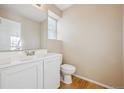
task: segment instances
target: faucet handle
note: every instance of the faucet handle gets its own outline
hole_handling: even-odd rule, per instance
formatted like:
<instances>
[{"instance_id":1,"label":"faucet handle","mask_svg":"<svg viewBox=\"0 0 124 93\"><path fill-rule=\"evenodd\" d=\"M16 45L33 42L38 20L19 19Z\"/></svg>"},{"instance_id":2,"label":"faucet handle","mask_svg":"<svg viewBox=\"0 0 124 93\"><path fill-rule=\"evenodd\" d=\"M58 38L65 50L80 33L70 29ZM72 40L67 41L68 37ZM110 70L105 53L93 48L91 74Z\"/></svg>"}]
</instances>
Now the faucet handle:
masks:
<instances>
[{"instance_id":1,"label":"faucet handle","mask_svg":"<svg viewBox=\"0 0 124 93\"><path fill-rule=\"evenodd\" d=\"M35 51L31 50L26 50L24 51L28 57L29 56L35 55Z\"/></svg>"}]
</instances>

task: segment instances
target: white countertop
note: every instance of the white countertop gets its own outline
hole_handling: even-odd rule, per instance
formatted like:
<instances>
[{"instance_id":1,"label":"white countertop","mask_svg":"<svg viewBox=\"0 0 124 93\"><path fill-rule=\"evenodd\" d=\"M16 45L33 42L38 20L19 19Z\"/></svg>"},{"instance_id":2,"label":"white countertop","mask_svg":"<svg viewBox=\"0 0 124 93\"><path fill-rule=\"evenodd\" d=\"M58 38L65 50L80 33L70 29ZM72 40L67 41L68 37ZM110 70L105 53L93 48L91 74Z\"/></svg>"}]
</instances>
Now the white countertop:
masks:
<instances>
[{"instance_id":1,"label":"white countertop","mask_svg":"<svg viewBox=\"0 0 124 93\"><path fill-rule=\"evenodd\" d=\"M4 68L16 65L24 64L34 62L39 61L43 62L43 60L49 57L58 56L56 55L60 55L62 54L54 53L47 53L46 55L38 56L33 55L35 56L18 56L14 57L10 55L9 57L5 57L7 58L3 60L4 59L1 60L0 58L0 64L1 62L0 66L0 70L2 68ZM18 55L18 54L17 53L17 55Z\"/></svg>"}]
</instances>

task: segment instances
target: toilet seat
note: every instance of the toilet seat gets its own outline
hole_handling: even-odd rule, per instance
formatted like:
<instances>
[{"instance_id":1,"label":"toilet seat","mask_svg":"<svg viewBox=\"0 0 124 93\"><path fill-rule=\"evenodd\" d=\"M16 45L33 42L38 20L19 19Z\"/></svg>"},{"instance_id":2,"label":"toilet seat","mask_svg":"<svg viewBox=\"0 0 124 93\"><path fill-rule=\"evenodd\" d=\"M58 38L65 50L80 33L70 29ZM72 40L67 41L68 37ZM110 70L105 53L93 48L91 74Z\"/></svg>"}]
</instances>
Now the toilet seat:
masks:
<instances>
[{"instance_id":1,"label":"toilet seat","mask_svg":"<svg viewBox=\"0 0 124 93\"><path fill-rule=\"evenodd\" d=\"M64 64L62 65L61 66L61 70L63 77L63 82L67 84L71 84L72 82L72 74L75 72L76 68L72 65L68 64Z\"/></svg>"},{"instance_id":2,"label":"toilet seat","mask_svg":"<svg viewBox=\"0 0 124 93\"><path fill-rule=\"evenodd\" d=\"M69 64L63 64L62 66L61 64L61 69L64 70L68 71L73 70L71 71L75 70L75 67Z\"/></svg>"}]
</instances>

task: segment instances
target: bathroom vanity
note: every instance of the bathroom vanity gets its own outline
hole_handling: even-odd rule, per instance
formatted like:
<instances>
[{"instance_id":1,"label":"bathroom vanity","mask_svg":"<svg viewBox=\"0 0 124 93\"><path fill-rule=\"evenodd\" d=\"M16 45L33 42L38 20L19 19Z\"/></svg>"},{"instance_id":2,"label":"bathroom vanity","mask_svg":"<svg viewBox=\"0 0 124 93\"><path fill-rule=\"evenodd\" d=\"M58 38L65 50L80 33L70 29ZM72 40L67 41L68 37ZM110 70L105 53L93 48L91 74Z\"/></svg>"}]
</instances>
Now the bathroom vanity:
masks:
<instances>
[{"instance_id":1,"label":"bathroom vanity","mask_svg":"<svg viewBox=\"0 0 124 93\"><path fill-rule=\"evenodd\" d=\"M14 5L6 4L2 4L4 5L0 5L0 10L4 14L0 14L0 65L0 89L47 89L58 88L60 85L60 65L62 62L62 56L61 54L51 53L47 53L46 50L42 49L47 49L47 45L48 35L47 36L48 29L47 31L48 25L47 19L48 17L48 12L41 9L37 5L27 4ZM41 49L39 50L35 50L35 53L33 49ZM23 12L22 9L26 9Z\"/></svg>"},{"instance_id":2,"label":"bathroom vanity","mask_svg":"<svg viewBox=\"0 0 124 93\"><path fill-rule=\"evenodd\" d=\"M53 53L48 53L44 55L24 56L22 52L16 52L14 53L9 53L10 57L6 57L6 59L1 59L0 61L3 61L1 60L5 61L5 63L3 62L0 64L0 88L3 89L55 89L59 87L60 85L60 65L62 62L62 56L61 54ZM6 55L5 53L4 56ZM0 55L2 55L1 53Z\"/></svg>"}]
</instances>

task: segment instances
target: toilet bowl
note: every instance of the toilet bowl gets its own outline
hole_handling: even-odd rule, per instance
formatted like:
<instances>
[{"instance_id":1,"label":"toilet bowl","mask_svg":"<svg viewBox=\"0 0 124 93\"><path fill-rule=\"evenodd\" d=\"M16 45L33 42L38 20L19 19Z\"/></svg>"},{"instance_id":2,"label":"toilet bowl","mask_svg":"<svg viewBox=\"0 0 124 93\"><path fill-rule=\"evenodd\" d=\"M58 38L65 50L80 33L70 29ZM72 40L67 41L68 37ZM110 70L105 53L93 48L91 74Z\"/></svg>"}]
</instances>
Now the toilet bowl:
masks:
<instances>
[{"instance_id":1,"label":"toilet bowl","mask_svg":"<svg viewBox=\"0 0 124 93\"><path fill-rule=\"evenodd\" d=\"M61 66L61 71L63 76L63 80L62 81L67 84L71 84L72 82L72 76L71 75L75 72L76 68L72 65L68 64L64 64L62 65Z\"/></svg>"}]
</instances>

